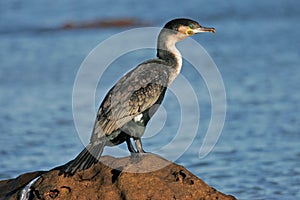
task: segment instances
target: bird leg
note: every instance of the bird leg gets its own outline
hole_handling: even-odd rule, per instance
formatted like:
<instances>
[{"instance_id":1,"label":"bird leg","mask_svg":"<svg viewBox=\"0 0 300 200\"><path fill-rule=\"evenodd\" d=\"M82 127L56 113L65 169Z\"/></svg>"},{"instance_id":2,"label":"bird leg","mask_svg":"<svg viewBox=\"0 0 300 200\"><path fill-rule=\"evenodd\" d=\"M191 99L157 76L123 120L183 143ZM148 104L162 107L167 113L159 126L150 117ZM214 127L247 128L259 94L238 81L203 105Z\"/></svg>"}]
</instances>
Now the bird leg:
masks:
<instances>
[{"instance_id":1,"label":"bird leg","mask_svg":"<svg viewBox=\"0 0 300 200\"><path fill-rule=\"evenodd\" d=\"M137 152L134 148L129 137L126 139L126 141L128 149L131 153L137 153Z\"/></svg>"},{"instance_id":2,"label":"bird leg","mask_svg":"<svg viewBox=\"0 0 300 200\"><path fill-rule=\"evenodd\" d=\"M140 153L146 153L143 149L142 145L141 138L134 138L136 149L137 147L137 152Z\"/></svg>"},{"instance_id":3,"label":"bird leg","mask_svg":"<svg viewBox=\"0 0 300 200\"><path fill-rule=\"evenodd\" d=\"M134 154L132 151L131 155L131 158L133 162L140 162L143 158L146 152L143 150L141 140L140 138L134 138L135 144L137 150Z\"/></svg>"}]
</instances>

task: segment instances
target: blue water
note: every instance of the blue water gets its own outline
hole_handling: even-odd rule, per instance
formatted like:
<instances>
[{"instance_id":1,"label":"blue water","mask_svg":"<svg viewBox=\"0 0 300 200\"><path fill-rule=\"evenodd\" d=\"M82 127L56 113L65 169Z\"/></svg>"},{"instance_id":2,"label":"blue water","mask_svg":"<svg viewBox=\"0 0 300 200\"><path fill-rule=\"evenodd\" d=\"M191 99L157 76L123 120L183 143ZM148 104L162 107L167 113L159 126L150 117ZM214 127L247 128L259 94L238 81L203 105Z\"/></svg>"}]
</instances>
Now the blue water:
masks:
<instances>
[{"instance_id":1,"label":"blue water","mask_svg":"<svg viewBox=\"0 0 300 200\"><path fill-rule=\"evenodd\" d=\"M96 45L110 36L125 30L126 28L99 29L60 31L51 29L70 21L80 22L99 19L132 17L155 26L161 26L167 21L176 17L189 17L208 25L214 26L218 33L214 36L209 34L192 37L206 49L220 70L226 88L227 102L227 114L224 128L217 144L211 153L203 159L199 159L198 155L209 117L210 109L207 91L200 89L196 92L203 96L200 104L202 121L197 136L190 147L176 162L186 167L216 189L235 196L240 199L300 199L300 92L300 58L299 49L300 21L299 2L290 0L258 1L203 1L195 0L174 2L170 0L141 2L137 1L100 1L90 0L82 2L62 1L16 1L5 0L0 2L0 162L0 179L12 178L29 171L50 169L71 160L83 147L75 129L72 112L72 90L76 74L83 60ZM155 55L153 51L143 53L131 54L122 58L116 65L124 64L129 67ZM177 120L178 110L172 105L172 94L168 93L164 106L169 121ZM120 69L111 67L103 88L108 88L119 78ZM151 139L152 143L144 143L146 151L165 142L158 134ZM163 130L170 133L178 127L177 123L167 123ZM186 67L181 72L195 82L200 78L193 80L192 68ZM106 90L100 87L96 100L100 103ZM170 140L171 134L166 136L166 140ZM161 124L153 122L153 126Z\"/></svg>"}]
</instances>

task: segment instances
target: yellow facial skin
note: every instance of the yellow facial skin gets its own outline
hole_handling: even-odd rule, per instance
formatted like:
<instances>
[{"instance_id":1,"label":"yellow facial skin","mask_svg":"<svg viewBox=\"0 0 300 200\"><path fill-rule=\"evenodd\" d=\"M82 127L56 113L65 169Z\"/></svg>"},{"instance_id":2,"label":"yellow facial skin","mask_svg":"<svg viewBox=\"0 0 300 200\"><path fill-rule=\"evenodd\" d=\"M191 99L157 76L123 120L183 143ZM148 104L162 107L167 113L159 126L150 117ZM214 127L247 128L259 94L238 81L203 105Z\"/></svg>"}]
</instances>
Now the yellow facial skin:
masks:
<instances>
[{"instance_id":1,"label":"yellow facial skin","mask_svg":"<svg viewBox=\"0 0 300 200\"><path fill-rule=\"evenodd\" d=\"M194 34L193 30L189 27L185 26L180 26L182 27L179 27L178 31L183 34L187 36L190 36Z\"/></svg>"},{"instance_id":2,"label":"yellow facial skin","mask_svg":"<svg viewBox=\"0 0 300 200\"><path fill-rule=\"evenodd\" d=\"M215 29L213 28L202 27L196 28L192 28L188 26L183 26L179 27L178 31L182 34L186 36L192 36L192 35L204 32L209 32L216 33Z\"/></svg>"},{"instance_id":3,"label":"yellow facial skin","mask_svg":"<svg viewBox=\"0 0 300 200\"><path fill-rule=\"evenodd\" d=\"M185 31L186 35L190 36L194 34L194 32L191 28L187 28L186 33Z\"/></svg>"},{"instance_id":4,"label":"yellow facial skin","mask_svg":"<svg viewBox=\"0 0 300 200\"><path fill-rule=\"evenodd\" d=\"M214 28L200 27L202 26L195 28L194 28L190 26L182 26L178 28L178 31L182 34L187 37L187 36L191 36L195 34L206 32L209 32L216 33L215 29Z\"/></svg>"}]
</instances>

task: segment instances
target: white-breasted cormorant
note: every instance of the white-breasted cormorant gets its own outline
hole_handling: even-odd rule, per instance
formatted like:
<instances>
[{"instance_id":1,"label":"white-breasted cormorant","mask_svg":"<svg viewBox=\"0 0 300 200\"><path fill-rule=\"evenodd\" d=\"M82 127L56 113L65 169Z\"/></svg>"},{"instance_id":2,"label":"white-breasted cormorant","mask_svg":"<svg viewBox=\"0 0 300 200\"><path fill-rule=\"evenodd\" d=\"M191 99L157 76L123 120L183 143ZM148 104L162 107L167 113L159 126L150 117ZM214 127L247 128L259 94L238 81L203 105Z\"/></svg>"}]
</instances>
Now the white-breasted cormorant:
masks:
<instances>
[{"instance_id":1,"label":"white-breasted cormorant","mask_svg":"<svg viewBox=\"0 0 300 200\"><path fill-rule=\"evenodd\" d=\"M180 72L182 65L182 60L181 55L175 44L189 36L203 32L211 32L215 33L215 29L203 27L193 20L180 18L169 21L163 28L158 36L157 49L157 58L143 62L120 79L110 90L101 104L97 114L93 131L90 142L80 154L73 160L68 163L63 171L65 175L72 175L78 170L83 170L88 168L99 160L105 146L111 146L126 142L130 152L135 153L140 153L144 152L142 147L141 138L144 133L146 125L152 116L157 110L163 99L167 88ZM131 142L131 137L135 141L136 151Z\"/></svg>"}]
</instances>

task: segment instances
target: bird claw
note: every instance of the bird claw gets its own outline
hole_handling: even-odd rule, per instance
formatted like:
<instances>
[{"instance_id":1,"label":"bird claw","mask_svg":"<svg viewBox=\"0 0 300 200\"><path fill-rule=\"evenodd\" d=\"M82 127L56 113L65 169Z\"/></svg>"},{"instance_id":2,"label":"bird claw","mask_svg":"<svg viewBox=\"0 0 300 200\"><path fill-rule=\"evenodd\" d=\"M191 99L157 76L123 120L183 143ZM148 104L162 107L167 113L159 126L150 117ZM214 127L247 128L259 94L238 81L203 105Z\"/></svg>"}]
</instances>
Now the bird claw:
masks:
<instances>
[{"instance_id":1,"label":"bird claw","mask_svg":"<svg viewBox=\"0 0 300 200\"><path fill-rule=\"evenodd\" d=\"M144 152L142 153L131 153L130 160L134 162L139 162L148 154Z\"/></svg>"}]
</instances>

